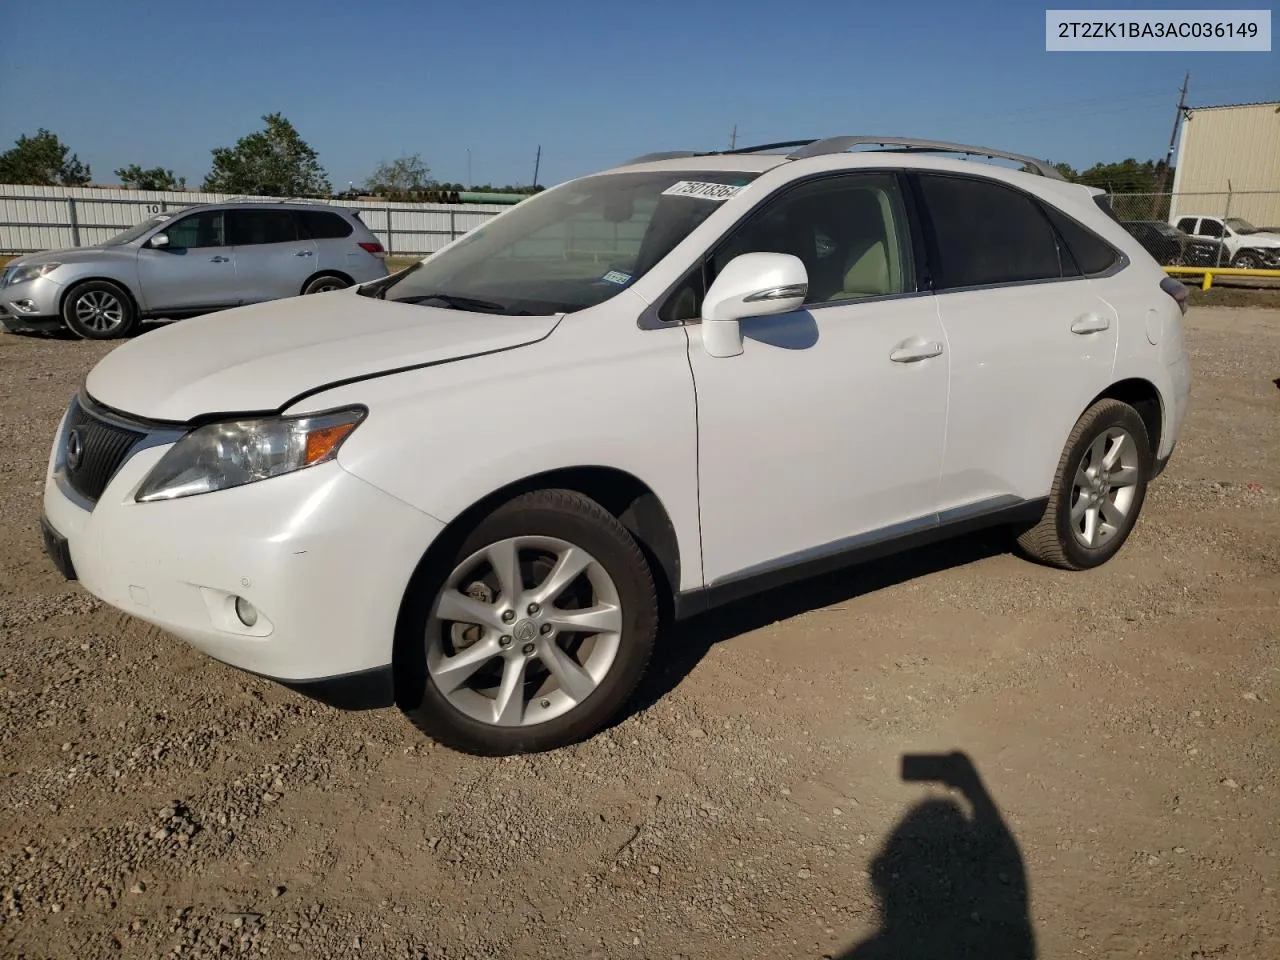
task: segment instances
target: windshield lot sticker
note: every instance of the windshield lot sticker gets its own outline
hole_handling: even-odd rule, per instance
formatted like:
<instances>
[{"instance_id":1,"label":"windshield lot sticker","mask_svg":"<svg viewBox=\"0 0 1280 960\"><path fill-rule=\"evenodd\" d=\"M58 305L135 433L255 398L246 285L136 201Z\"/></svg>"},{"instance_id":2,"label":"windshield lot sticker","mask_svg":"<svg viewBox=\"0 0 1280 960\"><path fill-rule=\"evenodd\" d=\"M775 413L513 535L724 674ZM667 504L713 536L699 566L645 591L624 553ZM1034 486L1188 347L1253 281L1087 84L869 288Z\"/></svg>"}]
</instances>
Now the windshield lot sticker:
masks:
<instances>
[{"instance_id":1,"label":"windshield lot sticker","mask_svg":"<svg viewBox=\"0 0 1280 960\"><path fill-rule=\"evenodd\" d=\"M680 181L663 191L663 195L691 197L719 202L727 200L742 190L742 186L728 184L690 181Z\"/></svg>"},{"instance_id":2,"label":"windshield lot sticker","mask_svg":"<svg viewBox=\"0 0 1280 960\"><path fill-rule=\"evenodd\" d=\"M611 270L602 277L602 281L620 285L626 285L631 279L631 274L621 271L615 270Z\"/></svg>"}]
</instances>

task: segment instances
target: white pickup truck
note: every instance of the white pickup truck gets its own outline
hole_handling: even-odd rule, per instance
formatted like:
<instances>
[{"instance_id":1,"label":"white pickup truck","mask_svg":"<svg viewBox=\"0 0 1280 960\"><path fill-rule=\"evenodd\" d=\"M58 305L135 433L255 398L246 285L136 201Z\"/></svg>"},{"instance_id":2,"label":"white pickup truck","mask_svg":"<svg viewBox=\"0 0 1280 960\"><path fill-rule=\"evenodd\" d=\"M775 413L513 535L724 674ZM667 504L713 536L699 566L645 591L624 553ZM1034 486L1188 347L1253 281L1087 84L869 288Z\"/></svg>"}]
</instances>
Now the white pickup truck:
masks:
<instances>
[{"instance_id":1,"label":"white pickup truck","mask_svg":"<svg viewBox=\"0 0 1280 960\"><path fill-rule=\"evenodd\" d=\"M1280 233L1261 230L1242 218L1191 215L1179 217L1171 223L1189 235L1218 239L1222 242L1229 261L1220 265L1249 269L1280 269Z\"/></svg>"}]
</instances>

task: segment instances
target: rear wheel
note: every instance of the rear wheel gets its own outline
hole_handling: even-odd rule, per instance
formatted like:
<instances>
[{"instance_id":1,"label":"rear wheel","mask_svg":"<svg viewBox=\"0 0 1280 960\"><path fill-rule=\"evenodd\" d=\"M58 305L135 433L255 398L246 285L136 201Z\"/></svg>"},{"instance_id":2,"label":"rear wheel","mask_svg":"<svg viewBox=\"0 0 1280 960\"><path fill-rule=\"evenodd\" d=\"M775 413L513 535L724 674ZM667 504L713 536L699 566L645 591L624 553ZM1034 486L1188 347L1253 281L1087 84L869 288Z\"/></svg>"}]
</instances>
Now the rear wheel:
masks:
<instances>
[{"instance_id":1,"label":"rear wheel","mask_svg":"<svg viewBox=\"0 0 1280 960\"><path fill-rule=\"evenodd\" d=\"M641 679L652 652L658 620L655 584L643 554L627 530L595 501L570 490L544 490L521 496L486 517L451 555L446 565L410 606L405 642L397 661L399 700L404 713L427 735L452 748L472 754L503 755L552 749L588 738L617 716Z\"/></svg>"},{"instance_id":2,"label":"rear wheel","mask_svg":"<svg viewBox=\"0 0 1280 960\"><path fill-rule=\"evenodd\" d=\"M323 275L312 279L307 283L302 291L303 295L327 292L347 288L351 284L342 277L334 275Z\"/></svg>"},{"instance_id":3,"label":"rear wheel","mask_svg":"<svg viewBox=\"0 0 1280 960\"><path fill-rule=\"evenodd\" d=\"M129 334L136 325L137 315L131 299L122 288L108 281L88 281L72 288L64 300L62 311L63 319L69 329L81 338L95 340L104 340L123 337Z\"/></svg>"},{"instance_id":4,"label":"rear wheel","mask_svg":"<svg viewBox=\"0 0 1280 960\"><path fill-rule=\"evenodd\" d=\"M1020 547L1032 557L1044 563L1066 569L1079 570L1099 566L1117 553L1132 530L1142 507L1152 467L1152 455L1144 421L1132 406L1110 398L1098 401L1081 416L1066 442L1043 519L1017 539Z\"/></svg>"}]
</instances>

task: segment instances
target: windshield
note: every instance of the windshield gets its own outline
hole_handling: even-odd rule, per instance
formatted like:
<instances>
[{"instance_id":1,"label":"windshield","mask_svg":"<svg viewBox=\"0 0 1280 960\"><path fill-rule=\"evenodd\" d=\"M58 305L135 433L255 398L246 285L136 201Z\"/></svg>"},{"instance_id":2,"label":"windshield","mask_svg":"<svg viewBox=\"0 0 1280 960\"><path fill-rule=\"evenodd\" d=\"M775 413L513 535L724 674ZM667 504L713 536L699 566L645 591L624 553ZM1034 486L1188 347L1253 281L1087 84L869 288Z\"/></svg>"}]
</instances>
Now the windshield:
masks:
<instances>
[{"instance_id":1,"label":"windshield","mask_svg":"<svg viewBox=\"0 0 1280 960\"><path fill-rule=\"evenodd\" d=\"M525 200L493 222L474 229L457 244L386 280L364 286L360 293L395 301L511 315L539 315L580 310L602 303L644 275L728 198L759 175L754 173L720 172L646 172L595 175L572 182Z\"/></svg>"},{"instance_id":2,"label":"windshield","mask_svg":"<svg viewBox=\"0 0 1280 960\"><path fill-rule=\"evenodd\" d=\"M1257 228L1247 221L1241 218L1232 217L1225 220L1226 225L1234 232L1238 234L1249 234L1259 232Z\"/></svg>"},{"instance_id":3,"label":"windshield","mask_svg":"<svg viewBox=\"0 0 1280 960\"><path fill-rule=\"evenodd\" d=\"M126 244L139 238L158 225L169 220L170 216L166 214L155 216L124 231L103 242L103 246Z\"/></svg>"}]
</instances>

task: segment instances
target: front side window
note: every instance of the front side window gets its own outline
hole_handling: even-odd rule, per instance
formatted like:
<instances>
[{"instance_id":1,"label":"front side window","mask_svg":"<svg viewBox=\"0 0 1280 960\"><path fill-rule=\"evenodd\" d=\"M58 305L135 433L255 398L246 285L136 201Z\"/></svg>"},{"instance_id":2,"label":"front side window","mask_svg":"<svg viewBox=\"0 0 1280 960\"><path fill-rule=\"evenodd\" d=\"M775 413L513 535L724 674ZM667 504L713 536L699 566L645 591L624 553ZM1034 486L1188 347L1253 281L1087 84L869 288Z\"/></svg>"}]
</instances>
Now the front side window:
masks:
<instances>
[{"instance_id":1,"label":"front side window","mask_svg":"<svg viewBox=\"0 0 1280 960\"><path fill-rule=\"evenodd\" d=\"M1199 226L1198 235L1218 238L1222 237L1224 233L1222 225L1214 221L1207 219L1202 219Z\"/></svg>"},{"instance_id":2,"label":"front side window","mask_svg":"<svg viewBox=\"0 0 1280 960\"><path fill-rule=\"evenodd\" d=\"M889 173L856 173L820 178L786 191L736 226L711 254L703 268L693 271L663 303L658 315L665 323L693 319L700 315L702 299L711 282L732 259L745 253L770 252L793 254L805 264L809 285L806 305L860 300L915 291L916 284L908 222L899 178Z\"/></svg>"},{"instance_id":3,"label":"front side window","mask_svg":"<svg viewBox=\"0 0 1280 960\"><path fill-rule=\"evenodd\" d=\"M169 249L192 249L225 246L224 217L222 211L204 211L179 219L164 231L169 239Z\"/></svg>"},{"instance_id":4,"label":"front side window","mask_svg":"<svg viewBox=\"0 0 1280 960\"><path fill-rule=\"evenodd\" d=\"M476 228L457 244L384 281L368 285L361 292L395 301L505 314L544 314L582 310L606 301L646 274L728 198L759 175L752 173L699 171L602 174L584 178L526 199L494 221Z\"/></svg>"},{"instance_id":5,"label":"front side window","mask_svg":"<svg viewBox=\"0 0 1280 960\"><path fill-rule=\"evenodd\" d=\"M272 210L240 209L227 211L228 231L231 245L256 245L296 241L298 237L297 226L290 210Z\"/></svg>"},{"instance_id":6,"label":"front side window","mask_svg":"<svg viewBox=\"0 0 1280 960\"><path fill-rule=\"evenodd\" d=\"M836 176L808 182L782 195L743 223L718 247L711 258L709 282L737 255L753 252L776 252L794 254L804 263L810 284L806 303L813 304L899 294L914 288L907 220L898 178L892 174L869 173Z\"/></svg>"}]
</instances>

